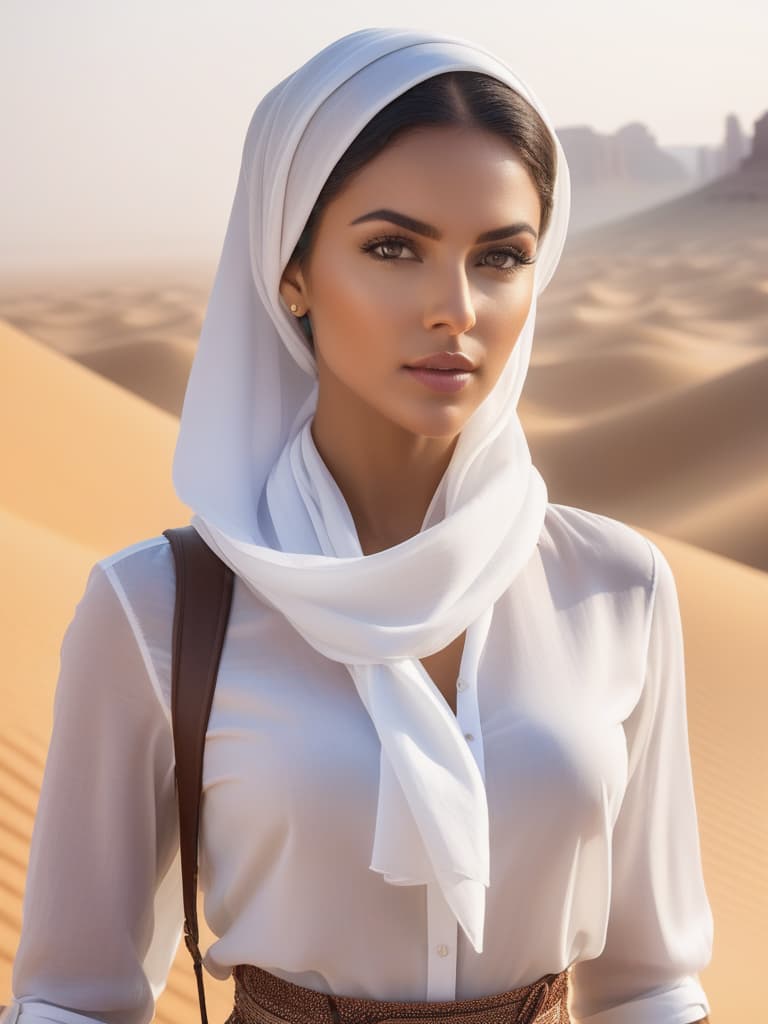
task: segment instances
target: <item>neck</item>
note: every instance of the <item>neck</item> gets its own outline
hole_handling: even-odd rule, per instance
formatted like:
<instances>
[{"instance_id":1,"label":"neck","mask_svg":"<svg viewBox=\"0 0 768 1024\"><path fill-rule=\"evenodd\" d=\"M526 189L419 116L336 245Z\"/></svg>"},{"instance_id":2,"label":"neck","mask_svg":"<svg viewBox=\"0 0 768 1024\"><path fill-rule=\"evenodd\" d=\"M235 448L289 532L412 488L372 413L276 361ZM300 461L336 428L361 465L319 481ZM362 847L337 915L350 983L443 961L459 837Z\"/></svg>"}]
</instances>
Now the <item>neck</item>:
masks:
<instances>
[{"instance_id":1,"label":"neck","mask_svg":"<svg viewBox=\"0 0 768 1024\"><path fill-rule=\"evenodd\" d=\"M355 524L363 554L371 554L401 543L419 532L430 503L451 459L458 437L434 438L412 434L386 418L338 382L332 387L323 387L324 380L319 389L317 406L311 427L314 443L345 499Z\"/></svg>"}]
</instances>

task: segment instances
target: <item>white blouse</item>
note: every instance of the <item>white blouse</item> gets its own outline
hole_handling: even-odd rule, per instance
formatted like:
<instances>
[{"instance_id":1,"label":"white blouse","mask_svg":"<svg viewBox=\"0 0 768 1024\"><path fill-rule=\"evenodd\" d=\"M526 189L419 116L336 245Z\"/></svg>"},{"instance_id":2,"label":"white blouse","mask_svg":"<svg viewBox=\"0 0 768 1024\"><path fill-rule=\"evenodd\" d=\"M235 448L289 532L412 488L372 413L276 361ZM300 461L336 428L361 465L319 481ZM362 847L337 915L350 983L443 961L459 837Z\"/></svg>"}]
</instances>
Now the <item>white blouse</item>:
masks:
<instances>
[{"instance_id":1,"label":"white blouse","mask_svg":"<svg viewBox=\"0 0 768 1024\"><path fill-rule=\"evenodd\" d=\"M210 974L224 980L234 964L249 963L316 990L381 999L469 999L529 984L548 972L571 968L571 1014L591 1024L691 1024L711 1011L697 974L712 958L713 921L703 879L687 732L683 638L674 576L659 547L625 524L589 511L550 503L538 547L513 585L493 609L485 647L478 639L488 622L469 629L457 684L457 718L485 780L490 814L491 877L482 954L475 954L441 897L432 887L391 885L369 868L378 786L379 740L345 666L322 657L236 577L230 620L210 719L204 765L199 877L207 923L216 937L204 960ZM183 920L170 706L174 572L171 548L162 534L134 544L95 563L63 641L53 728L32 839L9 1015L24 1023L145 1024L150 1021L179 944Z\"/></svg>"}]
</instances>

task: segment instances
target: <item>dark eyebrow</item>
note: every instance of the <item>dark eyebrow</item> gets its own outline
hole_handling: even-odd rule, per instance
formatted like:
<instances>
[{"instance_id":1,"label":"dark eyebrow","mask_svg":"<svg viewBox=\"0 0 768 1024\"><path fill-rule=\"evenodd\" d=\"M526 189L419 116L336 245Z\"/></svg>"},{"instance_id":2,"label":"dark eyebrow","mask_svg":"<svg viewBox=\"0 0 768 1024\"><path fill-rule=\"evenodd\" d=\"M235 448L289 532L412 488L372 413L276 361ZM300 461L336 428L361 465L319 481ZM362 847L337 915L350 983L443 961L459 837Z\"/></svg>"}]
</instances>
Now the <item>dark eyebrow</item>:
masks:
<instances>
[{"instance_id":1,"label":"dark eyebrow","mask_svg":"<svg viewBox=\"0 0 768 1024\"><path fill-rule=\"evenodd\" d=\"M406 215L387 209L379 209L361 216L350 222L350 226L369 221L380 220L392 222L413 232L435 240L440 240L442 236L441 232L436 228ZM539 234L526 222L519 222L504 227L485 232L478 236L475 244L503 239L522 232L530 233L537 240Z\"/></svg>"}]
</instances>

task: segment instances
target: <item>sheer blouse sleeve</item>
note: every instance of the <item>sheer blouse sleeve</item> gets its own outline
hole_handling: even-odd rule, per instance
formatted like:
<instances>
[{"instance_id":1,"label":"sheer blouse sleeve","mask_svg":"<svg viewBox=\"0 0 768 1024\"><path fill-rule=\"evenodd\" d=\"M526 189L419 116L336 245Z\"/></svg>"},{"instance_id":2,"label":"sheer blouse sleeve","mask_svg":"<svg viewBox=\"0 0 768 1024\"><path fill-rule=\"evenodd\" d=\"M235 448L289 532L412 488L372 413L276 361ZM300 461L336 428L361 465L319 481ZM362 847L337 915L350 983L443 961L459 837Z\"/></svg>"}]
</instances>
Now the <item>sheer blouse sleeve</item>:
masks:
<instances>
[{"instance_id":1,"label":"sheer blouse sleeve","mask_svg":"<svg viewBox=\"0 0 768 1024\"><path fill-rule=\"evenodd\" d=\"M663 553L650 541L654 559L653 603L643 695L625 723L629 759L627 788L614 830L611 905L604 950L597 958L576 963L572 969L571 1011L576 1020L596 1024L690 1024L707 1016L711 1009L697 974L712 958L713 920L703 878L687 728L683 632L674 575Z\"/></svg>"},{"instance_id":2,"label":"sheer blouse sleeve","mask_svg":"<svg viewBox=\"0 0 768 1024\"><path fill-rule=\"evenodd\" d=\"M133 615L109 569L96 562L64 637L54 703L53 726L33 829L23 904L22 930L12 972L13 999L1 1020L29 1024L45 1021L85 1024L93 1020L110 1024L148 1024L179 944L183 922L172 735L166 712L152 684L132 625Z\"/></svg>"}]
</instances>

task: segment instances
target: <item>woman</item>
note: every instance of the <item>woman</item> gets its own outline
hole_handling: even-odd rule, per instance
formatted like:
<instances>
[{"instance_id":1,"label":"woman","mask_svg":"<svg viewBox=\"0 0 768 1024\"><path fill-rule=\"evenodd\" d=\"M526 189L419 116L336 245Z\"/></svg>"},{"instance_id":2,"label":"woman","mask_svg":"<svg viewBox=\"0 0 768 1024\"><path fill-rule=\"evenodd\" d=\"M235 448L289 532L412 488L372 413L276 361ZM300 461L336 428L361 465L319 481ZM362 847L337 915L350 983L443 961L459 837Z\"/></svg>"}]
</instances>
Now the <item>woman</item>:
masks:
<instances>
[{"instance_id":1,"label":"woman","mask_svg":"<svg viewBox=\"0 0 768 1024\"><path fill-rule=\"evenodd\" d=\"M204 957L209 973L236 981L235 1021L433 1019L474 1011L473 1021L589 1021L593 1024L690 1024L710 1012L697 973L711 957L712 920L703 882L687 736L682 635L674 578L661 550L622 522L552 502L532 460L516 409L530 360L537 297L554 273L565 239L569 207L568 167L549 120L532 91L498 58L467 41L412 30L370 29L338 39L278 85L260 102L249 127L228 232L185 396L173 480L205 542L236 572L234 598L206 740L199 870L207 921L217 938ZM21 937L13 974L15 1012L21 1021L147 1023L179 942L182 917L170 718L170 671L175 572L166 538L158 535L97 562L64 640L53 733L32 841Z\"/></svg>"}]
</instances>

